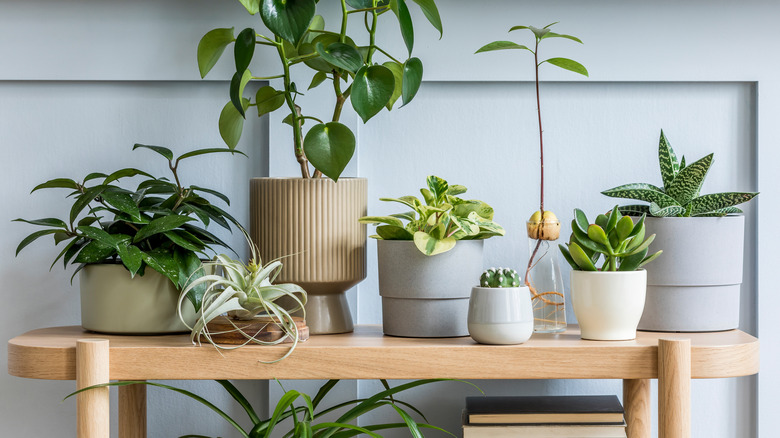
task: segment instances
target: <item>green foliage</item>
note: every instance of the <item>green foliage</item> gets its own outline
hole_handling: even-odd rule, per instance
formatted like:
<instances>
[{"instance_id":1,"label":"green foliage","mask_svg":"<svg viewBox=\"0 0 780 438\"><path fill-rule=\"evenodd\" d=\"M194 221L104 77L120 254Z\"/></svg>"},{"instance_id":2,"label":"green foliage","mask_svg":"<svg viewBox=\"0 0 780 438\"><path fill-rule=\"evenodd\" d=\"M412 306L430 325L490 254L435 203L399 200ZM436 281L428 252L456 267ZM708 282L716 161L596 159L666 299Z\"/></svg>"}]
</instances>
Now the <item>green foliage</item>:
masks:
<instances>
[{"instance_id":1,"label":"green foliage","mask_svg":"<svg viewBox=\"0 0 780 438\"><path fill-rule=\"evenodd\" d=\"M449 186L445 180L436 176L428 176L427 183L428 187L420 189L425 204L414 196L404 196L400 198L379 198L384 201L401 203L414 211L386 216L367 216L360 219L361 224L381 224L376 228L377 234L374 238L388 240L412 240L422 253L429 256L446 252L453 248L458 240L467 240L484 239L505 234L504 228L492 221L494 212L492 207L482 201L460 199L458 195L466 192L466 187L458 185ZM401 219L408 221L405 225Z\"/></svg>"},{"instance_id":2,"label":"green foliage","mask_svg":"<svg viewBox=\"0 0 780 438\"><path fill-rule=\"evenodd\" d=\"M385 108L390 111L400 96L404 106L413 100L422 82L423 66L420 60L411 56L414 45L414 25L406 0L353 0L341 2L341 19L336 30L326 30L323 17L317 14L318 3L314 0L239 0L251 15L258 14L263 23L273 34L267 36L259 34L252 28L246 28L235 37L233 28L214 29L205 34L198 45L197 59L201 77L205 77L218 61L228 46L233 43L236 70L231 81L229 103L222 110L219 120L219 131L226 145L232 149L236 147L243 131L243 122L249 107L257 107L258 117L282 109L290 114L283 120L293 128L294 151L304 178L309 176L309 162L319 172L337 181L354 154L356 138L349 128L339 123L343 106L348 100L365 123ZM334 94L334 110L330 124L302 112L295 99L301 94L292 79L292 70L300 64L315 71L309 89L330 80ZM389 12L395 16L408 53L405 62L395 58L377 44L376 37L380 18ZM253 76L249 68L257 46L269 47L277 52L281 68L279 74L261 77ZM413 0L433 27L442 33L441 19L434 0ZM279 90L264 86L253 98L244 96L245 86L252 80L267 80L282 78L285 85ZM368 45L357 45L347 33L349 17L356 16L368 33ZM306 134L302 127L305 119L317 121ZM373 59L380 54L388 59L385 63L378 63ZM336 125L337 135L326 135Z\"/></svg>"},{"instance_id":3,"label":"green foliage","mask_svg":"<svg viewBox=\"0 0 780 438\"><path fill-rule=\"evenodd\" d=\"M483 287L497 288L518 287L521 285L520 277L517 271L513 269L499 267L498 269L494 268L489 268L488 270L484 271L480 278L480 286Z\"/></svg>"},{"instance_id":4,"label":"green foliage","mask_svg":"<svg viewBox=\"0 0 780 438\"><path fill-rule=\"evenodd\" d=\"M398 399L397 394L424 385L450 379L427 379L412 381L392 388L385 379L380 381L385 389L369 397L337 402L325 408L321 407L323 401L340 380L330 380L322 385L314 397L295 390L286 390L271 412L270 418L262 420L246 397L228 380L216 380L238 404L251 422L251 428L243 428L237 420L208 400L189 391L160 383L144 381L127 381L113 382L95 385L84 388L67 395L65 399L82 392L97 388L141 384L157 387L176 392L194 400L211 410L233 427L242 438L267 438L272 436L272 432L286 420L292 418L292 428L281 436L288 438L310 437L315 438L340 437L347 438L363 434L376 438L381 438L377 431L396 429L408 430L412 437L423 437L421 429L429 429L443 432L454 437L455 435L441 428L428 424L423 413L410 404ZM399 415L401 422L356 426L358 417L381 408L391 409ZM323 421L321 417L339 410L347 410L334 421ZM421 417L424 422L418 422L412 414ZM202 437L204 435L187 435Z\"/></svg>"},{"instance_id":5,"label":"green foliage","mask_svg":"<svg viewBox=\"0 0 780 438\"><path fill-rule=\"evenodd\" d=\"M662 130L660 136L658 154L663 188L644 183L635 183L623 185L603 191L602 194L612 197L633 199L648 202L650 205L631 205L619 206L622 213L636 216L647 214L657 217L687 217L691 216L708 217L722 216L742 212L736 205L749 201L759 193L753 192L728 192L704 195L700 195L702 185L713 160L714 154L710 154L687 166L684 157L679 162L675 153Z\"/></svg>"},{"instance_id":6,"label":"green foliage","mask_svg":"<svg viewBox=\"0 0 780 438\"><path fill-rule=\"evenodd\" d=\"M206 194L215 196L229 205L229 198L214 190L195 186L183 187L179 181L178 168L182 160L201 155L225 152L237 153L228 149L203 149L191 151L176 158L171 150L164 147L136 144L133 149L144 149L156 152L167 160L173 179L155 177L143 171L132 168L121 169L109 175L98 173L89 174L80 182L67 178L57 178L36 186L32 192L42 189L61 188L68 189L67 198L73 202L65 220L50 218L28 220L19 218L15 220L46 228L29 235L17 246L16 254L38 238L47 235L53 235L55 245L67 242L56 257L50 269L61 259L66 268L69 263L80 265L73 276L86 264L113 262L121 262L132 275L143 275L147 266L168 277L179 290L184 289L189 281L202 275L200 258L208 256L215 246L228 247L225 243L204 228L212 222L228 230L231 224L241 227L232 216L201 195ZM187 297L199 310L205 287L188 288ZM144 177L133 191L115 184L118 180L136 176Z\"/></svg>"},{"instance_id":7,"label":"green foliage","mask_svg":"<svg viewBox=\"0 0 780 438\"><path fill-rule=\"evenodd\" d=\"M644 214L635 225L630 216L622 216L619 207L615 206L610 212L598 216L594 224L590 224L584 212L579 209L575 209L572 224L572 233L567 245L558 245L564 257L574 270L593 271L633 271L658 257L662 250L648 256L648 248L656 236L652 235L645 239ZM599 259L603 256L604 260L602 266L598 268Z\"/></svg>"}]
</instances>

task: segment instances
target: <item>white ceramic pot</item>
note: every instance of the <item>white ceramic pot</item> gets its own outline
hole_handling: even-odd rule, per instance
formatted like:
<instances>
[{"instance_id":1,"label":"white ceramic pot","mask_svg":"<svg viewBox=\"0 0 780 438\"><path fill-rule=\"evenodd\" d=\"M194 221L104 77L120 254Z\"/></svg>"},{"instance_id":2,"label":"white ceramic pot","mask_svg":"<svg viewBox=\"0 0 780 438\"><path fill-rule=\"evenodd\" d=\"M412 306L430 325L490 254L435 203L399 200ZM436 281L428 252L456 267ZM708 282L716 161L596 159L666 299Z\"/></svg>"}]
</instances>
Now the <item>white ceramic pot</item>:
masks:
<instances>
[{"instance_id":1,"label":"white ceramic pot","mask_svg":"<svg viewBox=\"0 0 780 438\"><path fill-rule=\"evenodd\" d=\"M122 264L95 264L85 266L80 272L81 310L82 327L87 330L112 334L159 334L188 332L189 330L178 317L176 310L179 292L169 279L148 267L143 276L136 275L133 279ZM183 314L189 325L195 325L195 311L189 300L184 300Z\"/></svg>"},{"instance_id":2,"label":"white ceramic pot","mask_svg":"<svg viewBox=\"0 0 780 438\"><path fill-rule=\"evenodd\" d=\"M468 313L468 332L474 340L483 344L507 345L525 343L531 336L534 329L534 319L529 287L518 287L504 288L472 287Z\"/></svg>"},{"instance_id":3,"label":"white ceramic pot","mask_svg":"<svg viewBox=\"0 0 780 438\"><path fill-rule=\"evenodd\" d=\"M571 292L573 308L580 326L582 338L592 340L628 340L635 339L637 326L642 315L645 301L647 278L647 272L641 269L636 271L626 272L593 272L576 270L571 272Z\"/></svg>"}]
</instances>

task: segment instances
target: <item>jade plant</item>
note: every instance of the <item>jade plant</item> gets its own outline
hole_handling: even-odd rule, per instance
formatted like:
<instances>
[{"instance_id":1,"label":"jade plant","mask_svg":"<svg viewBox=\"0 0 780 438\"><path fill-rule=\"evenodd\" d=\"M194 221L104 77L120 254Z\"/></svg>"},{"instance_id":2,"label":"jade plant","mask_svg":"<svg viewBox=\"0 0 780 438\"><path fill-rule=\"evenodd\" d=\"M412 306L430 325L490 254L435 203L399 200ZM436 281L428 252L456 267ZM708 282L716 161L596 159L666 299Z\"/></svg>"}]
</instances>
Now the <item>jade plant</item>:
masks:
<instances>
[{"instance_id":1,"label":"jade plant","mask_svg":"<svg viewBox=\"0 0 780 438\"><path fill-rule=\"evenodd\" d=\"M700 195L702 185L712 163L714 154L710 154L687 166L684 155L679 161L662 129L660 136L658 154L663 187L659 187L648 183L634 183L619 186L602 192L605 196L638 200L650 203L619 206L622 213L636 216L646 214L657 217L717 217L743 212L736 205L744 203L755 197L759 193L751 192L729 192Z\"/></svg>"},{"instance_id":2,"label":"jade plant","mask_svg":"<svg viewBox=\"0 0 780 438\"><path fill-rule=\"evenodd\" d=\"M213 341L208 324L217 317L226 313L235 331L246 338L246 343L254 343L262 345L275 345L283 342L288 338L292 340L292 345L285 355L269 363L277 362L289 356L297 345L299 338L298 328L291 314L300 310L305 318L305 306L307 295L303 288L294 284L272 284L283 267L281 260L274 260L264 265L253 242L242 229L249 245L251 256L249 263L245 264L224 254L218 255L211 261L203 263L200 272L201 276L191 282L182 290L177 307L177 312L181 320L191 331L191 339L193 343L199 344L202 337L214 346L221 349L233 349L241 346L225 346ZM275 341L267 341L257 338L255 333L250 333L241 329L239 321L250 321L259 315L268 318L281 329L283 336ZM197 313L194 325L190 328L183 314L183 303L189 292L202 285L206 286L202 299L202 305ZM275 301L281 298L288 298L294 305L288 309Z\"/></svg>"},{"instance_id":3,"label":"jade plant","mask_svg":"<svg viewBox=\"0 0 780 438\"><path fill-rule=\"evenodd\" d=\"M414 381L391 387L386 380L381 380L384 389L368 397L337 402L323 407L323 400L340 380L330 380L323 384L314 397L296 390L286 390L275 406L271 408L271 417L261 418L259 414L237 387L227 380L216 380L238 404L251 422L249 427L243 426L230 415L230 411L224 411L201 396L186 390L160 383L144 381L124 381L104 383L87 387L69 394L66 398L96 388L142 384L161 388L179 393L196 401L212 411L228 423L242 438L269 438L274 435L289 438L309 437L314 438L367 436L374 438L382 438L377 432L394 429L407 430L412 437L423 437L422 430L427 429L440 431L454 437L455 435L441 428L429 424L420 410L410 404L399 399L397 394L420 386L450 379L428 379ZM400 421L389 423L367 424L356 425L358 418L377 409L383 409L397 414ZM284 427L291 427L288 431L278 434L273 432ZM334 420L321 418L329 414L339 416ZM209 438L203 435L186 435L185 437ZM423 422L414 419L415 415L422 418ZM291 419L291 425L286 423Z\"/></svg>"},{"instance_id":4,"label":"jade plant","mask_svg":"<svg viewBox=\"0 0 780 438\"><path fill-rule=\"evenodd\" d=\"M235 148L241 136L244 120L250 107L255 107L258 117L283 108L287 115L284 121L293 129L293 150L303 178L325 176L337 180L355 152L355 136L347 126L339 122L344 104L348 101L365 123L384 108L391 110L398 99L405 105L413 99L422 83L423 62L412 55L414 43L414 25L406 0L340 0L340 21L335 31L326 29L324 18L317 13L320 6L333 3L313 0L239 0L251 15L259 14L262 23L272 33L264 35L248 27L235 36L233 28L213 29L203 36L198 46L197 57L201 77L205 77L217 62L228 45L234 44L235 71L230 86L230 101L224 106L219 119L220 134L229 148ZM331 120L304 112L297 102L303 88L293 81L294 72L300 66L308 67L314 73L308 90L327 82L332 86L334 107ZM380 18L389 13L396 16L407 51L403 56L396 58L378 45L377 38ZM268 47L278 55L281 73L257 77L248 69L257 47ZM412 0L419 5L424 15L441 35L442 23L434 0ZM244 97L244 89L249 81L281 79L283 84L279 89L272 86L261 87L253 97ZM357 44L348 33L350 17L356 17L364 26L368 44ZM304 121L312 124L304 136ZM377 60L379 55L385 59L381 64ZM314 167L313 176L308 164Z\"/></svg>"},{"instance_id":5,"label":"jade plant","mask_svg":"<svg viewBox=\"0 0 780 438\"><path fill-rule=\"evenodd\" d=\"M420 188L425 204L414 196L405 196L398 198L379 198L383 201L400 203L412 209L412 211L386 216L368 216L360 218L360 222L366 224L380 224L376 229L377 234L370 237L387 240L411 240L422 253L429 256L440 254L452 249L458 240L473 240L505 235L504 229L493 221L494 209L484 202L477 200L464 200L457 196L467 191L466 187L459 185L449 185L447 181L436 176L427 176L427 188ZM408 221L405 225L403 220Z\"/></svg>"},{"instance_id":6,"label":"jade plant","mask_svg":"<svg viewBox=\"0 0 780 438\"><path fill-rule=\"evenodd\" d=\"M194 185L185 186L180 182L179 165L185 160L206 154L234 152L224 148L194 150L174 158L173 152L166 147L136 144L132 150L142 149L154 151L166 159L172 178L156 178L144 171L134 168L124 168L109 174L92 172L79 181L68 178L57 178L36 186L32 192L44 189L66 189L71 206L65 218L19 219L14 220L44 227L24 238L15 250L17 254L40 237L52 235L55 245L66 242L49 269L62 259L65 268L70 263L78 265L71 279L87 264L108 263L122 263L132 277L145 274L147 267L165 276L181 290L193 279L200 275L201 257L208 258L216 246L229 246L205 228L212 222L230 231L232 224L241 227L232 216L202 195L214 196L229 205L229 199L218 191ZM187 297L199 310L204 288L190 288ZM120 186L117 182L132 177L143 178L134 190Z\"/></svg>"},{"instance_id":7,"label":"jade plant","mask_svg":"<svg viewBox=\"0 0 780 438\"><path fill-rule=\"evenodd\" d=\"M662 251L648 255L649 246L655 238L654 234L645 238L644 214L635 224L631 217L622 215L616 205L609 213L598 215L594 224L589 223L587 217L581 209L574 209L574 218L571 223L572 231L568 245L558 245L564 257L574 270L591 271L634 271L658 257ZM598 267L602 256L604 262Z\"/></svg>"},{"instance_id":8,"label":"jade plant","mask_svg":"<svg viewBox=\"0 0 780 438\"><path fill-rule=\"evenodd\" d=\"M484 272L480 277L480 287L499 288L503 288L520 287L520 277L518 273L515 269L505 268L498 267L500 268L490 268Z\"/></svg>"}]
</instances>

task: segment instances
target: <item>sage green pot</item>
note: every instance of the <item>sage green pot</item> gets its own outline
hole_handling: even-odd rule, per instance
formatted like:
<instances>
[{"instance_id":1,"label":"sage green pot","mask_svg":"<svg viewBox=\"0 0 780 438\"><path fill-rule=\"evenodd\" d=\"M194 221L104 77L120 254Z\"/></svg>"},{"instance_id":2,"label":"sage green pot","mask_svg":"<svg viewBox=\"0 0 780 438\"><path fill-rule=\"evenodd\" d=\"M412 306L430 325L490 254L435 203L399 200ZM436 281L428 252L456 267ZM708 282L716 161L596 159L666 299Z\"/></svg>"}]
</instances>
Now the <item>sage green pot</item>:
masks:
<instances>
[{"instance_id":1,"label":"sage green pot","mask_svg":"<svg viewBox=\"0 0 780 438\"><path fill-rule=\"evenodd\" d=\"M161 334L189 332L189 328L178 318L176 310L179 292L170 280L149 267L143 276L136 275L133 279L122 264L93 264L85 266L80 272L81 308L82 327L87 330L110 334ZM195 321L195 311L189 300L184 300L184 318L191 327Z\"/></svg>"}]
</instances>

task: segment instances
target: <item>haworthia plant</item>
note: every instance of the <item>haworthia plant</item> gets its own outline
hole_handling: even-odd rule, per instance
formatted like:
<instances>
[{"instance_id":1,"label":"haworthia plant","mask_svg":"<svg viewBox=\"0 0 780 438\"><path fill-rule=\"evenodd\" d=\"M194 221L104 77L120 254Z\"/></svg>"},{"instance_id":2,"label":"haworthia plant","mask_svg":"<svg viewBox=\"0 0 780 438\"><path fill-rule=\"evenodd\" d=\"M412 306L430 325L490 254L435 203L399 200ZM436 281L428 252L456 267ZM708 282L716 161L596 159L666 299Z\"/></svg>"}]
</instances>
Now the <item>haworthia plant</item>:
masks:
<instances>
[{"instance_id":1,"label":"haworthia plant","mask_svg":"<svg viewBox=\"0 0 780 438\"><path fill-rule=\"evenodd\" d=\"M598 215L594 224L590 224L584 212L579 209L575 209L571 226L572 232L568 245L558 245L564 257L574 270L591 271L634 271L658 257L662 251L648 255L649 247L656 235L651 235L645 239L644 214L635 224L630 216L623 216L616 205L611 211L606 214ZM599 260L603 257L603 263Z\"/></svg>"},{"instance_id":2,"label":"haworthia plant","mask_svg":"<svg viewBox=\"0 0 780 438\"><path fill-rule=\"evenodd\" d=\"M451 250L458 240L467 240L484 239L505 234L505 230L493 221L494 209L480 200L465 200L456 196L466 192L466 187L459 185L449 185L447 181L436 176L427 176L427 188L419 189L425 201L424 205L416 196L405 196L398 198L379 198L384 201L401 203L414 211L386 216L368 216L358 219L365 224L379 224L376 229L377 234L371 238L389 240L411 240L423 254L431 256ZM408 221L405 225L402 219Z\"/></svg>"},{"instance_id":3,"label":"haworthia plant","mask_svg":"<svg viewBox=\"0 0 780 438\"><path fill-rule=\"evenodd\" d=\"M736 205L744 203L755 197L759 193L753 192L725 192L700 196L702 185L713 160L714 154L710 154L687 166L683 156L679 162L673 148L661 130L658 153L663 188L644 183L625 184L602 192L606 196L639 200L650 204L641 204L624 205L619 207L622 213L635 216L646 214L657 217L714 217L743 212Z\"/></svg>"}]
</instances>

